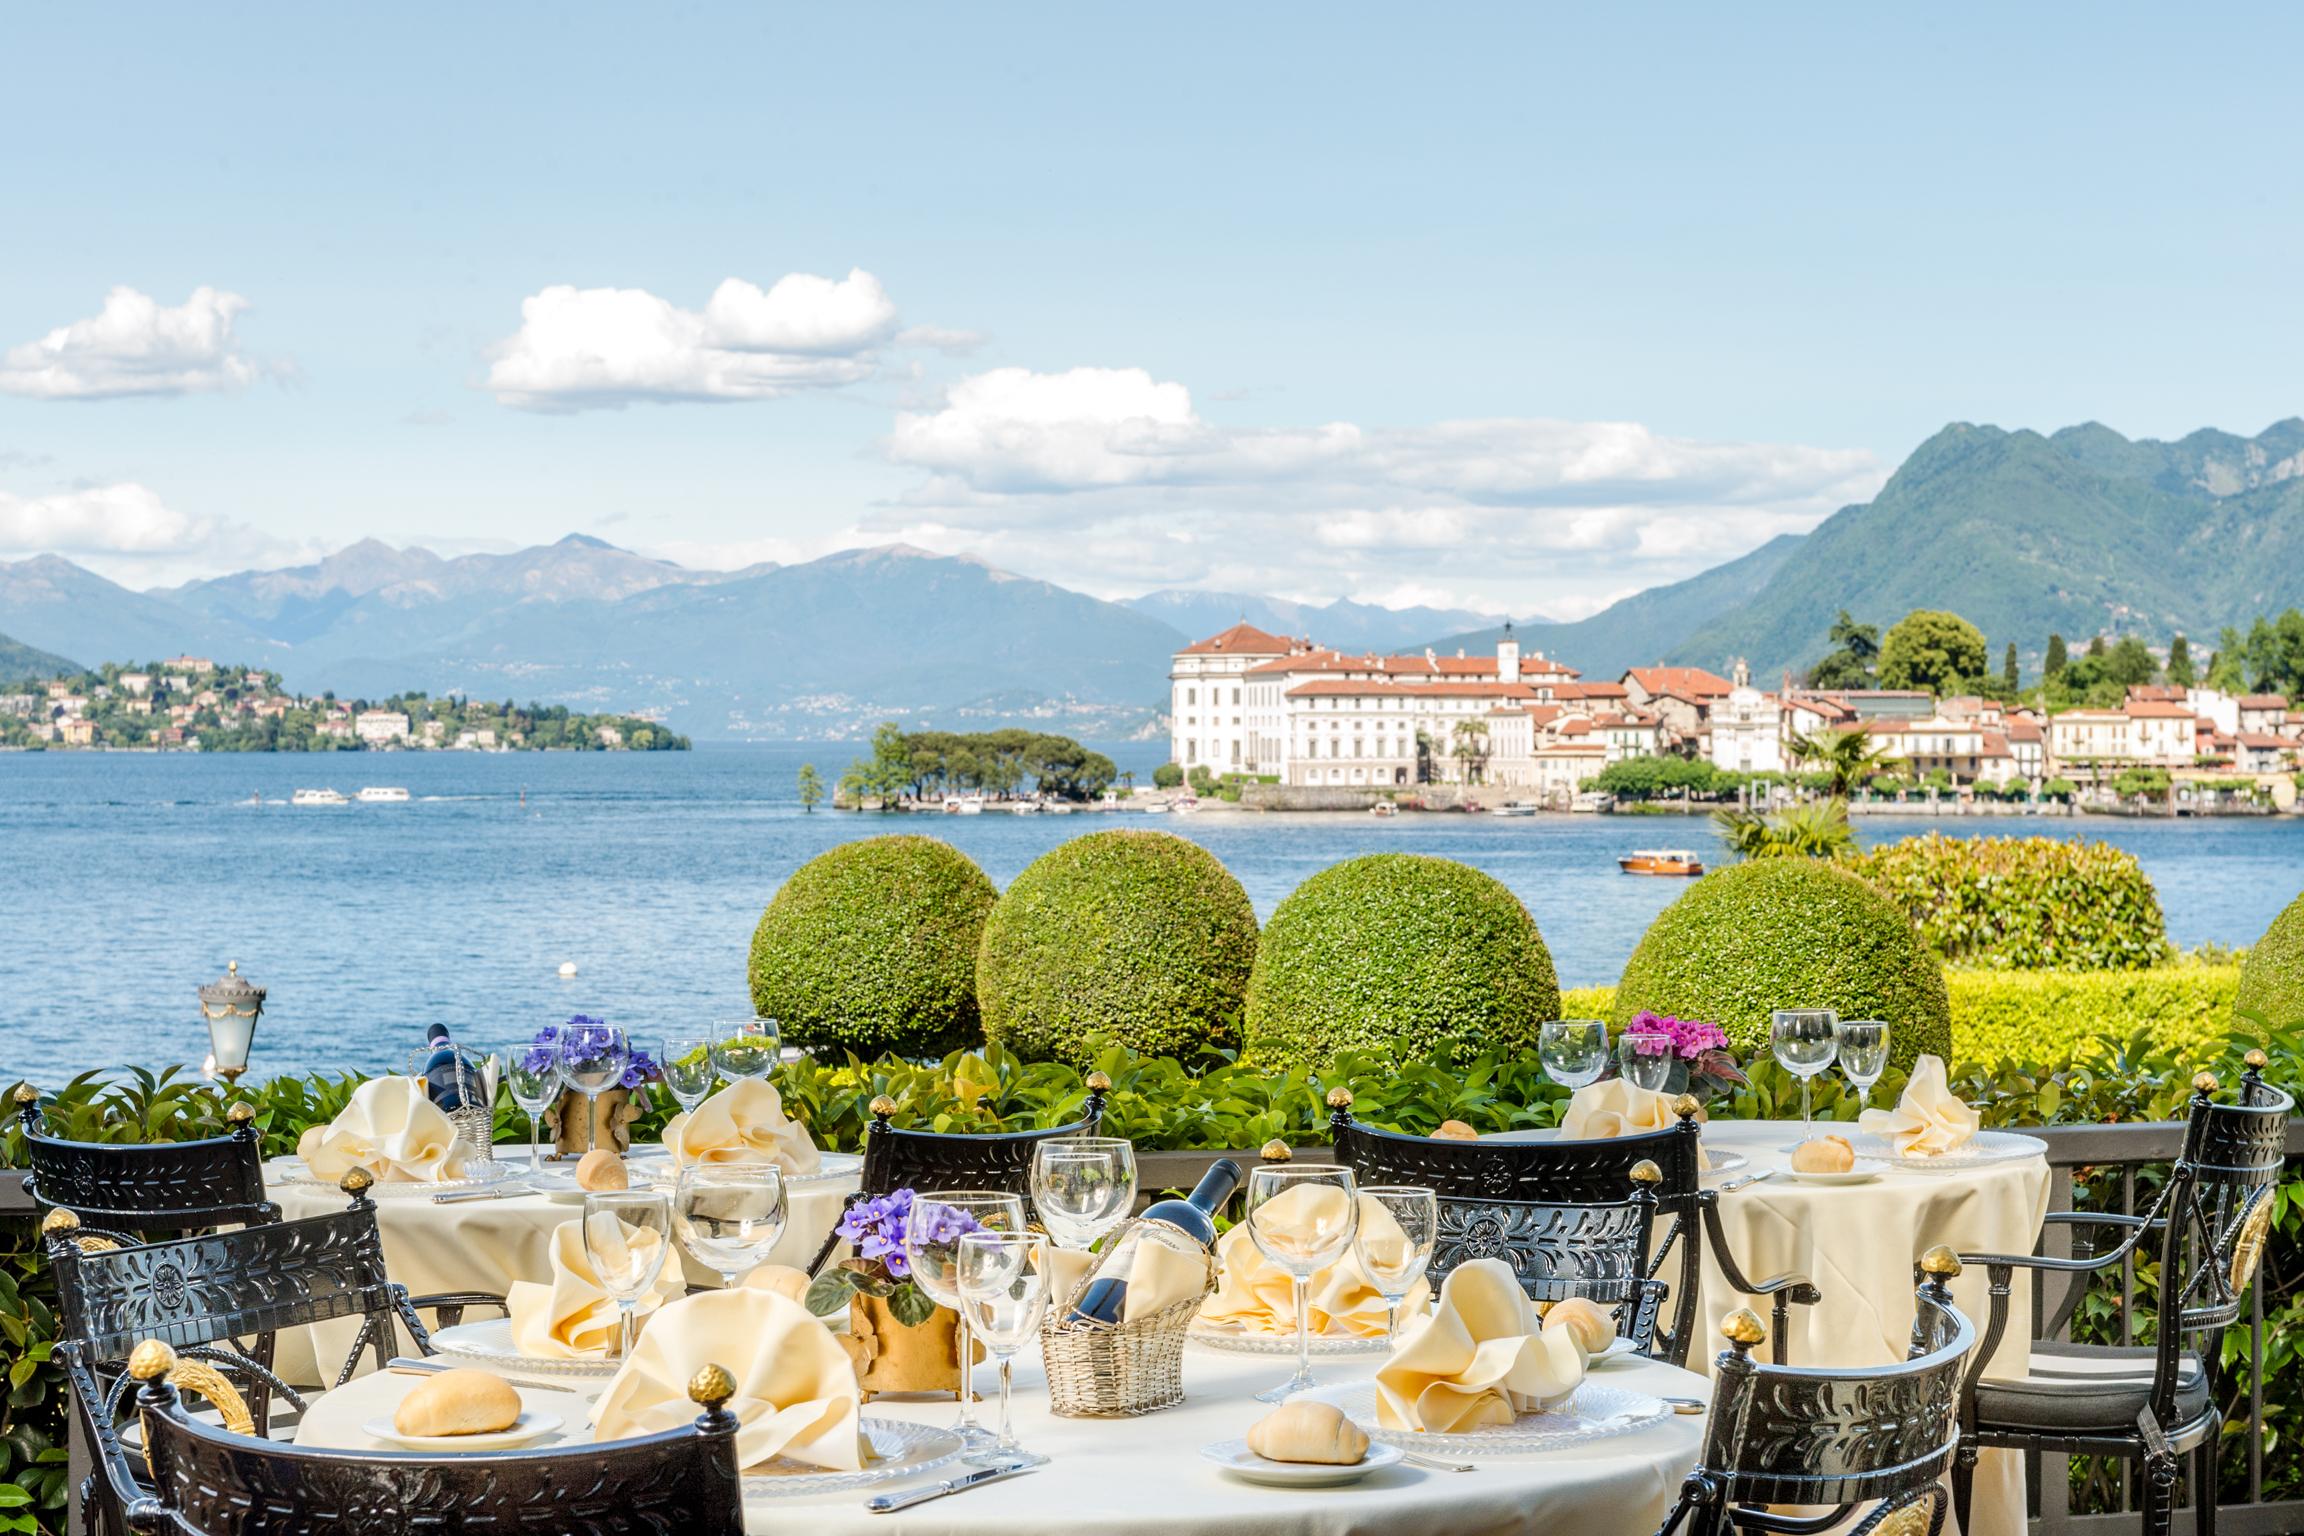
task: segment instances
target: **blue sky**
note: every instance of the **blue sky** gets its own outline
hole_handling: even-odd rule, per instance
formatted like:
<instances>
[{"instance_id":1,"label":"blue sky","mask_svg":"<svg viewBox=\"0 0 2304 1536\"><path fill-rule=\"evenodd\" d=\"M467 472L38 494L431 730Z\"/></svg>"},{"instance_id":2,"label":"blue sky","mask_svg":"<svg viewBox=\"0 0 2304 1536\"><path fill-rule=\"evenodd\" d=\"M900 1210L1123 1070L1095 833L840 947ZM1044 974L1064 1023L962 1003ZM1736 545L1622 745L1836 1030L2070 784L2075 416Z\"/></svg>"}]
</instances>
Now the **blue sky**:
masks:
<instances>
[{"instance_id":1,"label":"blue sky","mask_svg":"<svg viewBox=\"0 0 2304 1536\"><path fill-rule=\"evenodd\" d=\"M54 549L135 585L309 557L367 535L455 550L543 541L576 529L695 563L730 565L902 538L1112 595L1175 584L1572 614L1708 565L1868 494L1916 442L1954 418L2048 429L2093 417L2135 436L2260 427L2297 411L2304 207L2291 162L2304 125L2291 75L2304 20L2273 6L2183 17L2139 8L1535 7L408 7L16 8L4 22L11 128L0 140L0 559Z\"/></svg>"}]
</instances>

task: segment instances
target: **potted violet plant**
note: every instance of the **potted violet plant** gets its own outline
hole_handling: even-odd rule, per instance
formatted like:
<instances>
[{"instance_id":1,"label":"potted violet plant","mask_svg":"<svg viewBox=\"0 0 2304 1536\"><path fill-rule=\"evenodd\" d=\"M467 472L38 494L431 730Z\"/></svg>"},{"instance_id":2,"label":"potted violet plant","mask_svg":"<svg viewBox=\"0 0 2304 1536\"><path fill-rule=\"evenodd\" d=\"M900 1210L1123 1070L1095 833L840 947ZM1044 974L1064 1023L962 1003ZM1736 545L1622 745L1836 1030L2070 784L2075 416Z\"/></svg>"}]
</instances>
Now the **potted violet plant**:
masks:
<instances>
[{"instance_id":1,"label":"potted violet plant","mask_svg":"<svg viewBox=\"0 0 2304 1536\"><path fill-rule=\"evenodd\" d=\"M867 1398L884 1393L959 1392L959 1315L932 1298L914 1276L906 1240L912 1221L930 1219L939 1229L924 1235L925 1240L950 1249L962 1234L980 1226L969 1214L942 1206L929 1206L930 1216L914 1209L914 1191L905 1187L882 1197L855 1200L844 1211L835 1232L851 1244L852 1256L815 1278L804 1299L813 1314L829 1318L846 1308L850 1327L841 1338ZM974 1359L984 1357L979 1346L971 1351Z\"/></svg>"},{"instance_id":2,"label":"potted violet plant","mask_svg":"<svg viewBox=\"0 0 2304 1536\"><path fill-rule=\"evenodd\" d=\"M553 1136L555 1157L577 1157L597 1146L611 1149L620 1155L629 1151L632 1124L649 1105L645 1085L661 1079L660 1066L637 1044L629 1044L625 1069L616 1083L600 1091L588 1107L584 1092L566 1087L553 1107L545 1112L545 1121ZM605 1020L578 1014L559 1025L547 1025L535 1033L524 1062L530 1071L540 1071L556 1061L563 1031L607 1030ZM592 1119L587 1133L586 1121L588 1112Z\"/></svg>"}]
</instances>

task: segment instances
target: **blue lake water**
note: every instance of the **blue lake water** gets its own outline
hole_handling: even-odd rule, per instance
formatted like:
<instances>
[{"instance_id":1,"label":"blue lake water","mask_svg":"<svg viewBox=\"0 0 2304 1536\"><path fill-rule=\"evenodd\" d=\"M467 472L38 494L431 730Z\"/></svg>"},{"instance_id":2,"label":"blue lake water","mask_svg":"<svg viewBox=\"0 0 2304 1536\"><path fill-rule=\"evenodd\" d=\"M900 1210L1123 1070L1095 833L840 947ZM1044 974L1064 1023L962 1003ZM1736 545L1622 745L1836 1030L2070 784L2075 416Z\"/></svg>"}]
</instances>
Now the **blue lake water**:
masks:
<instances>
[{"instance_id":1,"label":"blue lake water","mask_svg":"<svg viewBox=\"0 0 2304 1536\"><path fill-rule=\"evenodd\" d=\"M50 1083L87 1068L200 1060L207 1048L193 990L233 960L272 993L257 1045L257 1071L397 1065L435 1018L472 1043L498 1044L577 1010L609 1016L645 1037L746 1010L744 956L760 910L793 867L841 840L891 830L928 832L963 848L1003 885L1051 845L1107 825L1161 828L1200 841L1232 868L1262 915L1314 870L1359 853L1401 849L1463 859L1508 883L1536 915L1566 985L1609 983L1678 882L1620 876L1613 860L1636 845L1715 846L1702 820L1578 816L1252 816L888 817L800 811L793 784L803 760L836 778L852 746L718 745L683 754L0 755L0 1082L25 1074ZM1873 819L1858 823L1867 844L1937 827L1955 834L2031 832L2105 839L2135 852L2157 885L2178 943L2250 943L2304 884L2304 820ZM294 788L330 785L350 795L364 784L406 785L411 803L322 809L286 805ZM1147 781L1158 746L1104 748Z\"/></svg>"}]
</instances>

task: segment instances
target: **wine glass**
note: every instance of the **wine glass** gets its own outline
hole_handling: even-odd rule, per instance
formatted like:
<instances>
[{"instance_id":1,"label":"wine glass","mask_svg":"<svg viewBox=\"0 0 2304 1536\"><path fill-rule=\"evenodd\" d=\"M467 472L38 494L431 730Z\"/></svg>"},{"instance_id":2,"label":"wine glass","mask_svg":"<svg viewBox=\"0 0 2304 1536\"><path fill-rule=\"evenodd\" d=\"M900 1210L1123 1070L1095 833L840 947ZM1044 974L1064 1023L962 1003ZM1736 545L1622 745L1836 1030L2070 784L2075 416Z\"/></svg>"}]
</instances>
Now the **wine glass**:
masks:
<instances>
[{"instance_id":1,"label":"wine glass","mask_svg":"<svg viewBox=\"0 0 2304 1536\"><path fill-rule=\"evenodd\" d=\"M687 1251L700 1262L720 1272L725 1286L735 1288L746 1273L769 1260L785 1228L787 1217L787 1187L781 1170L772 1164L697 1164L681 1170L671 1199L678 1232Z\"/></svg>"},{"instance_id":2,"label":"wine glass","mask_svg":"<svg viewBox=\"0 0 2304 1536\"><path fill-rule=\"evenodd\" d=\"M516 1106L528 1114L530 1125L530 1170L532 1178L541 1174L540 1117L566 1087L560 1072L556 1043L528 1041L509 1046L501 1054L504 1081Z\"/></svg>"},{"instance_id":3,"label":"wine glass","mask_svg":"<svg viewBox=\"0 0 2304 1536\"><path fill-rule=\"evenodd\" d=\"M1826 1009L1776 1010L1771 1016L1771 1044L1776 1060L1788 1072L1798 1077L1802 1085L1803 1141L1809 1135L1812 1125L1811 1080L1830 1066L1836 1054L1838 1025L1836 1013Z\"/></svg>"},{"instance_id":4,"label":"wine glass","mask_svg":"<svg viewBox=\"0 0 2304 1536\"><path fill-rule=\"evenodd\" d=\"M1870 1089L1885 1073L1891 1030L1887 1023L1875 1020L1841 1021L1838 1027L1837 1054L1842 1073L1859 1089L1859 1109L1868 1107Z\"/></svg>"},{"instance_id":5,"label":"wine glass","mask_svg":"<svg viewBox=\"0 0 2304 1536\"><path fill-rule=\"evenodd\" d=\"M712 1054L720 1074L732 1081L744 1078L768 1079L778 1061L780 1052L780 1029L776 1020L769 1018L748 1018L716 1021Z\"/></svg>"},{"instance_id":6,"label":"wine glass","mask_svg":"<svg viewBox=\"0 0 2304 1536\"><path fill-rule=\"evenodd\" d=\"M1673 1043L1670 1034L1636 1027L1619 1036L1617 1053L1620 1076L1629 1084L1649 1092L1661 1092L1668 1080L1673 1062Z\"/></svg>"},{"instance_id":7,"label":"wine glass","mask_svg":"<svg viewBox=\"0 0 2304 1536\"><path fill-rule=\"evenodd\" d=\"M991 1440L975 1419L972 1391L973 1340L967 1311L961 1307L958 1278L959 1239L970 1231L1025 1232L1026 1220L1023 1198L1012 1193L981 1190L946 1190L915 1193L904 1227L904 1256L913 1280L934 1301L959 1313L960 1412L954 1428L966 1445L979 1455Z\"/></svg>"},{"instance_id":8,"label":"wine glass","mask_svg":"<svg viewBox=\"0 0 2304 1536\"><path fill-rule=\"evenodd\" d=\"M1396 1339L1399 1305L1426 1271L1436 1243L1438 1205L1434 1189L1416 1186L1362 1186L1358 1194L1359 1215L1353 1250L1370 1283L1387 1302L1386 1343Z\"/></svg>"},{"instance_id":9,"label":"wine glass","mask_svg":"<svg viewBox=\"0 0 2304 1536\"><path fill-rule=\"evenodd\" d=\"M998 1430L988 1452L1005 1462L1020 1459L1037 1464L1046 1459L1021 1452L1012 1427L1012 1368L1016 1353L1036 1332L1049 1295L1043 1240L1031 1233L978 1230L964 1234L958 1240L956 1273L961 1315L968 1321L973 1335L984 1340L997 1365L999 1384Z\"/></svg>"},{"instance_id":10,"label":"wine glass","mask_svg":"<svg viewBox=\"0 0 2304 1536\"><path fill-rule=\"evenodd\" d=\"M1352 1171L1339 1165L1283 1164L1258 1167L1250 1172L1246 1200L1246 1214L1253 1242L1262 1256L1292 1277L1297 1340L1297 1368L1293 1379L1257 1396L1258 1401L1279 1402L1317 1385L1309 1366L1309 1282L1315 1273L1340 1259L1351 1247L1359 1222Z\"/></svg>"},{"instance_id":11,"label":"wine glass","mask_svg":"<svg viewBox=\"0 0 2304 1536\"><path fill-rule=\"evenodd\" d=\"M619 1310L619 1356L628 1358L636 1340L637 1303L656 1282L664 1266L669 1245L671 1216L668 1198L657 1190L593 1191L585 1195L582 1233L584 1250L597 1282L617 1303Z\"/></svg>"},{"instance_id":12,"label":"wine glass","mask_svg":"<svg viewBox=\"0 0 2304 1536\"><path fill-rule=\"evenodd\" d=\"M629 1047L624 1031L599 1020L586 1020L561 1026L556 1040L561 1074L567 1085L583 1093L587 1099L586 1128L586 1151L596 1147L597 1097L602 1091L620 1082L629 1064Z\"/></svg>"},{"instance_id":13,"label":"wine glass","mask_svg":"<svg viewBox=\"0 0 2304 1536\"><path fill-rule=\"evenodd\" d=\"M664 1085L685 1111L693 1111L704 1098L708 1097L717 1079L717 1064L710 1036L670 1036L661 1043L659 1063Z\"/></svg>"},{"instance_id":14,"label":"wine glass","mask_svg":"<svg viewBox=\"0 0 2304 1536\"><path fill-rule=\"evenodd\" d=\"M1542 1023L1539 1034L1539 1049L1542 1066L1554 1081L1574 1091L1597 1081L1608 1065L1607 1025L1602 1020L1558 1020Z\"/></svg>"},{"instance_id":15,"label":"wine glass","mask_svg":"<svg viewBox=\"0 0 2304 1536\"><path fill-rule=\"evenodd\" d=\"M1036 1144L1031 1175L1032 1204L1043 1227L1061 1247L1087 1249L1129 1213L1137 1193L1137 1172L1132 1142L1124 1138L1076 1136L1046 1139Z\"/></svg>"}]
</instances>

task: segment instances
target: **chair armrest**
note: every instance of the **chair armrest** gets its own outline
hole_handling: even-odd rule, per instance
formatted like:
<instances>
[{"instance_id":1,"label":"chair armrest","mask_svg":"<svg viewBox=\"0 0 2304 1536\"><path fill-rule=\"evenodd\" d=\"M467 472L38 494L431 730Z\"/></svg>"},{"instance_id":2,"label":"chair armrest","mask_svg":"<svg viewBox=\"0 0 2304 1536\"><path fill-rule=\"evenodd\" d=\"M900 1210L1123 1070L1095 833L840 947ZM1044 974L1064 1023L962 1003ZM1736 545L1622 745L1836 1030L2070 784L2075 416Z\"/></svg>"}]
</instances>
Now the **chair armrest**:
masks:
<instances>
[{"instance_id":1,"label":"chair armrest","mask_svg":"<svg viewBox=\"0 0 2304 1536\"><path fill-rule=\"evenodd\" d=\"M454 1326L461 1321L464 1308L473 1306L494 1307L508 1315L508 1300L499 1294L476 1291L459 1291L412 1296L407 1299L411 1307L442 1312L443 1326Z\"/></svg>"},{"instance_id":2,"label":"chair armrest","mask_svg":"<svg viewBox=\"0 0 2304 1536\"><path fill-rule=\"evenodd\" d=\"M1785 1295L1788 1300L1805 1305L1815 1305L1821 1300L1820 1293L1807 1277L1794 1274L1781 1275L1756 1283L1744 1275L1734 1258L1721 1223L1717 1198L1713 1191L1704 1191L1699 1198L1699 1209L1713 1257L1731 1289L1746 1295Z\"/></svg>"},{"instance_id":3,"label":"chair armrest","mask_svg":"<svg viewBox=\"0 0 2304 1536\"><path fill-rule=\"evenodd\" d=\"M2037 1255L2012 1255L1983 1253L1958 1255L1962 1266L2012 1267L2064 1273L2094 1272L2118 1261L2128 1249L2126 1244L2120 1248L2087 1258L2066 1259Z\"/></svg>"},{"instance_id":4,"label":"chair armrest","mask_svg":"<svg viewBox=\"0 0 2304 1536\"><path fill-rule=\"evenodd\" d=\"M2155 1215L2134 1215L2111 1212L2050 1212L2043 1217L2043 1223L2074 1225L2081 1224L2114 1225L2133 1228L2147 1228L2162 1225L2165 1218Z\"/></svg>"}]
</instances>

